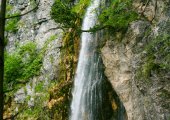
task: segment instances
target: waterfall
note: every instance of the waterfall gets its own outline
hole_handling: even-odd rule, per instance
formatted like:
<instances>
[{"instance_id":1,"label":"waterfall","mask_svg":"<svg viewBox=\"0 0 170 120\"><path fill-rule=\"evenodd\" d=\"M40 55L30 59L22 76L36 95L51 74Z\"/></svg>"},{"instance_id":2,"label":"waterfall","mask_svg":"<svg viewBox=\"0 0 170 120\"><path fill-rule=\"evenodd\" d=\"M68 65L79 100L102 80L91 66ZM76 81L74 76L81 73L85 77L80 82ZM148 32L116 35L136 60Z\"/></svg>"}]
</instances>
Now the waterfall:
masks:
<instances>
[{"instance_id":1,"label":"waterfall","mask_svg":"<svg viewBox=\"0 0 170 120\"><path fill-rule=\"evenodd\" d=\"M77 68L74 82L73 97L71 105L71 113L70 120L111 120L111 117L113 117L113 112L111 102L110 104L107 88L108 90L107 85L106 78L104 75L103 71L103 66L102 62L101 57L98 51L98 45L100 42L100 32L94 33L87 32L83 32L81 36L81 48L79 57L78 66ZM92 0L90 6L88 7L83 21L82 30L88 30L93 27L94 27L97 21L97 15L98 13L101 0Z\"/></svg>"}]
</instances>

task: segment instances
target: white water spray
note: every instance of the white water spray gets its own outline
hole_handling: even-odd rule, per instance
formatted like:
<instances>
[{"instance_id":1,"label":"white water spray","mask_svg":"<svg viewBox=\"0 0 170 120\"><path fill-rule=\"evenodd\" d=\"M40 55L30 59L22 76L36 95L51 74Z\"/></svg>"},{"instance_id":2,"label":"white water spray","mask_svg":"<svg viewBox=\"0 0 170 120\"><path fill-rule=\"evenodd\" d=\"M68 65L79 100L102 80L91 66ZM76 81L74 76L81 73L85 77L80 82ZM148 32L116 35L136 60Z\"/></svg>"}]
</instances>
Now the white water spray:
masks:
<instances>
[{"instance_id":1,"label":"white water spray","mask_svg":"<svg viewBox=\"0 0 170 120\"><path fill-rule=\"evenodd\" d=\"M98 49L97 49L101 39L101 32L93 33L87 32L83 32L81 38L81 48L80 52L78 65L74 82L73 99L71 105L71 113L70 120L113 120L113 110L110 103L108 95L108 91L106 79L103 72L103 67L100 54L99 55ZM83 21L82 30L89 30L94 27L97 22L97 15L99 11L100 3L101 5L102 0L92 0L90 6L88 7ZM123 119L118 119L121 120Z\"/></svg>"},{"instance_id":2,"label":"white water spray","mask_svg":"<svg viewBox=\"0 0 170 120\"><path fill-rule=\"evenodd\" d=\"M95 39L95 35L91 33L87 32L83 32L81 38L81 47L78 65L75 78L74 85L73 98L71 106L71 120L87 120L85 119L92 120L89 118L92 118L92 112L89 107L90 106L85 103L89 102L89 104L93 101L93 97L91 96L90 96L92 87L94 87L97 82L100 82L97 80L91 80L94 79L94 76L99 77L103 77L101 76L93 75L98 73L97 72L98 63L93 60L96 59L97 56L95 56L95 50L97 41ZM93 0L88 8L84 18L82 29L83 30L88 30L93 27L95 26L97 19L97 13L100 4L100 0ZM91 100L89 101L86 100Z\"/></svg>"}]
</instances>

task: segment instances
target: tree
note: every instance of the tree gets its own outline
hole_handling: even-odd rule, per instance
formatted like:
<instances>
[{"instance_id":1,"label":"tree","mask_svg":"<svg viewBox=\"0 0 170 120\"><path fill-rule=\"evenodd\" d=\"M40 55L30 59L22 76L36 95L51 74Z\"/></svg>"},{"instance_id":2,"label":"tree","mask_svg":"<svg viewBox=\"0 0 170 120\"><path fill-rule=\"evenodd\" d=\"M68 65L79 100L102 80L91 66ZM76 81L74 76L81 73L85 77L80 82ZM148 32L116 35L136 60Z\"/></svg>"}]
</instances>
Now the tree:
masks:
<instances>
[{"instance_id":1,"label":"tree","mask_svg":"<svg viewBox=\"0 0 170 120\"><path fill-rule=\"evenodd\" d=\"M38 2L34 8L28 11L27 12L20 15L17 15L11 16L7 18L5 18L6 12L6 0L1 0L0 9L1 7L0 11L1 9L0 14L0 120L3 120L3 115L4 99L4 93L3 89L4 77L4 46L5 48L4 42L5 24L5 20L7 19L11 19L16 17L20 17L25 15L37 9L39 5L40 1L40 0Z\"/></svg>"},{"instance_id":2,"label":"tree","mask_svg":"<svg viewBox=\"0 0 170 120\"><path fill-rule=\"evenodd\" d=\"M4 73L4 37L5 21L6 5L6 0L1 0L1 5L0 20L0 120L3 120L3 106L4 104L3 105L4 99L3 87Z\"/></svg>"},{"instance_id":3,"label":"tree","mask_svg":"<svg viewBox=\"0 0 170 120\"><path fill-rule=\"evenodd\" d=\"M76 13L74 12L72 12L72 7L74 6L71 6L71 2L66 0L67 1L57 0L56 0L53 5L52 7L51 14L52 20L53 18L56 23L60 23L61 24L63 28L74 28L75 26L75 22L78 17Z\"/></svg>"}]
</instances>

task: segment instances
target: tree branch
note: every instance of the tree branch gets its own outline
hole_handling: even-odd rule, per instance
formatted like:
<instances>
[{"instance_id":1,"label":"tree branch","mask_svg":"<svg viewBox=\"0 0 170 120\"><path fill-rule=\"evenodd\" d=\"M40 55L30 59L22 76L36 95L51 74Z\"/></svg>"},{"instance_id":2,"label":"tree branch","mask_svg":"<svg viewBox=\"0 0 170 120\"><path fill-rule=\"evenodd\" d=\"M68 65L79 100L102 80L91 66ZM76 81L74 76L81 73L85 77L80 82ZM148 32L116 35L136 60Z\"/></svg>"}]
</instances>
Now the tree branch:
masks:
<instances>
[{"instance_id":1,"label":"tree branch","mask_svg":"<svg viewBox=\"0 0 170 120\"><path fill-rule=\"evenodd\" d=\"M3 108L4 104L3 104L4 102L4 96L3 89L4 85L3 87L4 79L4 37L5 25L5 21L6 5L6 0L1 0L0 13L0 120L4 119L3 118L3 112L4 106Z\"/></svg>"},{"instance_id":2,"label":"tree branch","mask_svg":"<svg viewBox=\"0 0 170 120\"><path fill-rule=\"evenodd\" d=\"M50 28L49 31L52 30L60 29L64 31L66 30L64 28L59 26L60 27Z\"/></svg>"},{"instance_id":3,"label":"tree branch","mask_svg":"<svg viewBox=\"0 0 170 120\"><path fill-rule=\"evenodd\" d=\"M11 19L16 17L20 17L25 15L37 9L40 3L40 0L39 0L35 7L34 8L30 10L25 13L18 15L11 16L4 18L7 19Z\"/></svg>"}]
</instances>

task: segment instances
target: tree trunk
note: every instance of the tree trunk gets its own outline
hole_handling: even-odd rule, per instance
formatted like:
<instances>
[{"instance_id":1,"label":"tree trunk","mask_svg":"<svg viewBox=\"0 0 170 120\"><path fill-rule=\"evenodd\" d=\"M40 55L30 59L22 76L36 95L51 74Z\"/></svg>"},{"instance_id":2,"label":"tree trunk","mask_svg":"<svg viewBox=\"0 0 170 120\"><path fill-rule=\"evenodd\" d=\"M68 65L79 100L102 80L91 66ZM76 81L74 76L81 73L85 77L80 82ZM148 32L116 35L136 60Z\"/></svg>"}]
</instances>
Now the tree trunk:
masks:
<instances>
[{"instance_id":1,"label":"tree trunk","mask_svg":"<svg viewBox=\"0 0 170 120\"><path fill-rule=\"evenodd\" d=\"M6 0L1 0L1 5L0 20L0 120L3 120L3 109L4 103L3 105L4 99L3 88L4 72L4 38L5 24L5 20L6 4Z\"/></svg>"}]
</instances>

